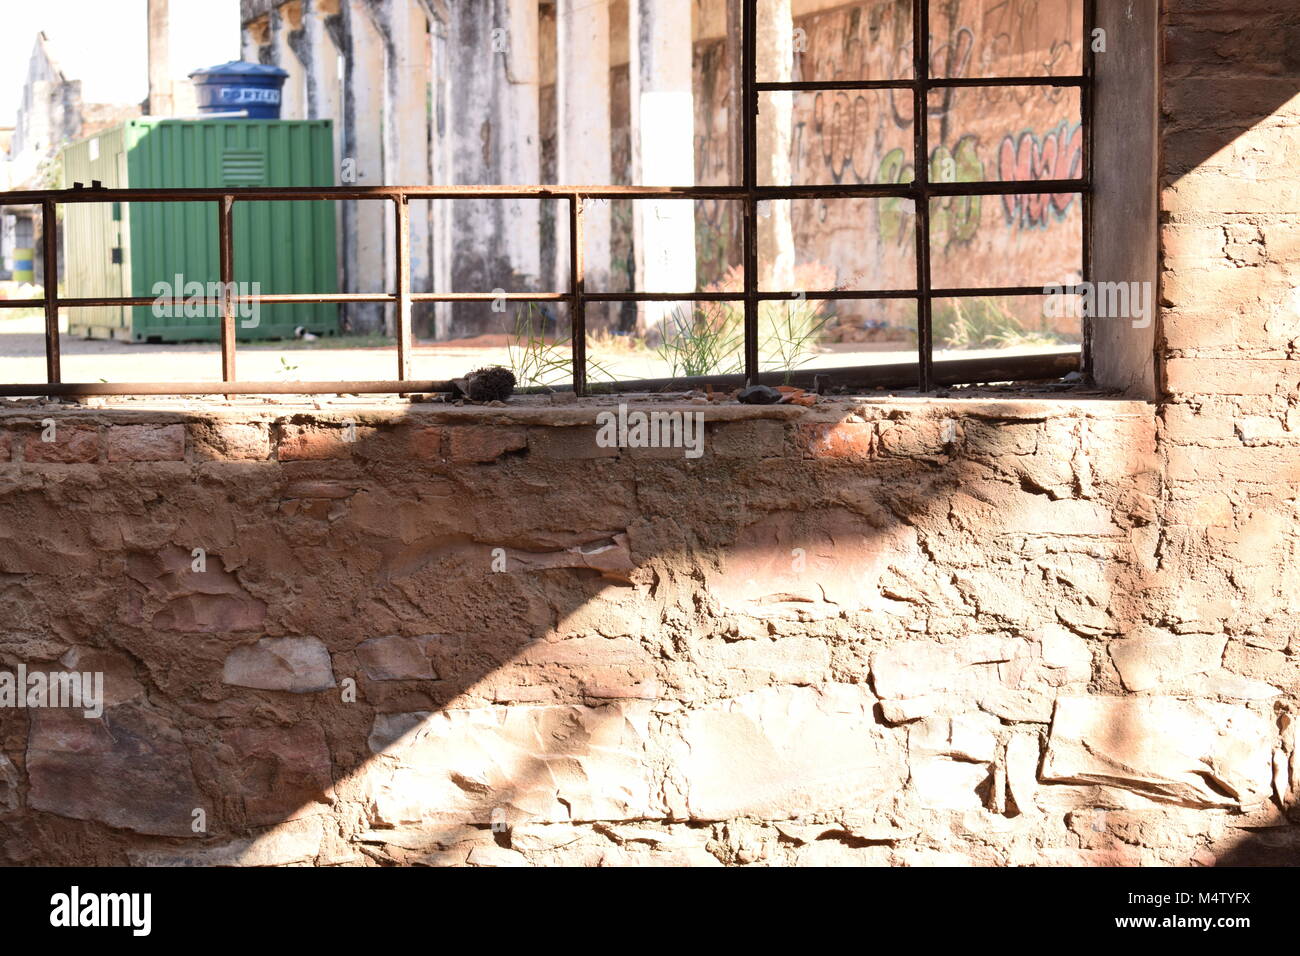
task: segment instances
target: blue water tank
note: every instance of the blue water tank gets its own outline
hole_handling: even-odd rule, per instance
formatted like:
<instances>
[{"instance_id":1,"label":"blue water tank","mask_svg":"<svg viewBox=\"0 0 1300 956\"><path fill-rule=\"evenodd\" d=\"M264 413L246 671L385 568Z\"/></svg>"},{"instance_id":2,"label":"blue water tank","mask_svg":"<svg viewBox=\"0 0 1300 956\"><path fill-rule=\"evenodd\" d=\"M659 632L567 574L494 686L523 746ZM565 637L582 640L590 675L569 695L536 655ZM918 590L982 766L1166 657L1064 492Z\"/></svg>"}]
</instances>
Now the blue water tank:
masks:
<instances>
[{"instance_id":1,"label":"blue water tank","mask_svg":"<svg viewBox=\"0 0 1300 956\"><path fill-rule=\"evenodd\" d=\"M204 114L227 113L245 111L248 119L280 119L281 90L288 73L279 67L241 61L232 61L227 63L195 71L189 74L195 85L199 112Z\"/></svg>"}]
</instances>

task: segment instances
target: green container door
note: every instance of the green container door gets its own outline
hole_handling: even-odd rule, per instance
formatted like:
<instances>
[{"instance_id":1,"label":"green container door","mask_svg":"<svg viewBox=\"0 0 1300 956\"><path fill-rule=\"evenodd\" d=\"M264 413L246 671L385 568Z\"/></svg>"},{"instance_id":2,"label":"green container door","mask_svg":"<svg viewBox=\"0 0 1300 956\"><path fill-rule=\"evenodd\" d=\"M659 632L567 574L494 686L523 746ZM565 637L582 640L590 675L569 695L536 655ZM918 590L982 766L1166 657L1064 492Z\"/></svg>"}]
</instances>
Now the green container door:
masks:
<instances>
[{"instance_id":1,"label":"green container door","mask_svg":"<svg viewBox=\"0 0 1300 956\"><path fill-rule=\"evenodd\" d=\"M203 188L332 185L335 176L330 121L264 121L241 119L183 120L140 119L119 126L125 185L135 188ZM233 215L234 277L242 292L334 294L338 289L334 203L326 201L236 202ZM208 294L208 284L220 281L216 202L158 203L130 203L124 215L121 268L131 291L104 293L143 296L166 292L183 297ZM218 309L179 302L157 311L154 306L132 306L119 332L136 341L216 341L219 337ZM298 325L318 334L332 335L338 332L338 306L331 304L262 305L255 316L239 316L236 336L242 340L292 337ZM65 149L64 164L66 181L100 179L107 185L114 184L108 175L80 175L82 142ZM97 315L87 322L70 315L70 332L102 336L110 318ZM111 247L105 246L99 255L112 261ZM68 245L70 263L81 246Z\"/></svg>"},{"instance_id":2,"label":"green container door","mask_svg":"<svg viewBox=\"0 0 1300 956\"><path fill-rule=\"evenodd\" d=\"M62 292L65 297L121 297L130 295L130 257L126 242L127 229L121 203L78 203L61 206L63 241ZM69 188L77 181L87 186L97 179L110 189L126 186L126 159L124 149L124 127L118 126L66 148L63 155L61 187ZM130 308L122 305L67 310L69 332L98 338L130 339Z\"/></svg>"}]
</instances>

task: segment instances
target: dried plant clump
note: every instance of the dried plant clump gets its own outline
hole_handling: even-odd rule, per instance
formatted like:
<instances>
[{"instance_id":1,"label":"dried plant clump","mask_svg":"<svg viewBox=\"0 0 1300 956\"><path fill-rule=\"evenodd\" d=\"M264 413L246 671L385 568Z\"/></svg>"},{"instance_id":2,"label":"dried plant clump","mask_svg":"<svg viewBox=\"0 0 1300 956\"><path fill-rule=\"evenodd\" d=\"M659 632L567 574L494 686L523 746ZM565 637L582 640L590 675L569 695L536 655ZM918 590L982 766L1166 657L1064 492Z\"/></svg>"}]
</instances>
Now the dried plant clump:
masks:
<instances>
[{"instance_id":1,"label":"dried plant clump","mask_svg":"<svg viewBox=\"0 0 1300 956\"><path fill-rule=\"evenodd\" d=\"M472 371L464 380L464 391L469 401L480 402L505 401L511 396L516 383L516 377L510 370L500 366L491 366Z\"/></svg>"}]
</instances>

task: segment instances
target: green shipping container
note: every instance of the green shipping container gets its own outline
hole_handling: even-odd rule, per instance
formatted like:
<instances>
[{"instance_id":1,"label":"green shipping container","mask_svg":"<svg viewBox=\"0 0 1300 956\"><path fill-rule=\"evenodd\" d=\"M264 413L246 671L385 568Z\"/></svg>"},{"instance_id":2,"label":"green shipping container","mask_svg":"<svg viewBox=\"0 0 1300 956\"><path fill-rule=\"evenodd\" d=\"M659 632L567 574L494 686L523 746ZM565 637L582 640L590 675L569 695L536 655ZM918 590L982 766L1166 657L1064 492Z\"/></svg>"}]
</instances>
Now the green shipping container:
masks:
<instances>
[{"instance_id":1,"label":"green shipping container","mask_svg":"<svg viewBox=\"0 0 1300 956\"><path fill-rule=\"evenodd\" d=\"M334 185L332 122L231 119L134 119L65 148L62 154L63 187L100 180L107 188L152 188ZM220 280L216 202L156 203L77 203L62 206L64 245L64 297L158 295L181 277L184 286L167 296L188 297ZM326 201L236 202L233 213L234 278L242 293L337 293L335 203ZM158 342L219 340L219 309L170 301L164 305L82 308L68 310L68 332L89 337ZM289 338L299 326L317 334L332 335L338 332L338 305L330 304L271 304L259 308L255 325L250 309L236 315L239 340Z\"/></svg>"}]
</instances>

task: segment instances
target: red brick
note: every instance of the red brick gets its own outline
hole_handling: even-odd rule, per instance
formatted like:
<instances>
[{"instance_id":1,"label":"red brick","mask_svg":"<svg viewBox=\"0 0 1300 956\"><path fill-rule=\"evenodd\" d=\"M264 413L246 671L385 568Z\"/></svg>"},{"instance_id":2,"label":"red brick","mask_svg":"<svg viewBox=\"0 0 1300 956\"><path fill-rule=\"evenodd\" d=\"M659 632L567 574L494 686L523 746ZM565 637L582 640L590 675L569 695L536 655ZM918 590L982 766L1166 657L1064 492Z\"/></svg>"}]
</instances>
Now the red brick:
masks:
<instances>
[{"instance_id":1,"label":"red brick","mask_svg":"<svg viewBox=\"0 0 1300 956\"><path fill-rule=\"evenodd\" d=\"M431 460L438 461L443 459L443 445L444 429L436 426L417 427L410 431L408 437L408 446L412 457L421 460Z\"/></svg>"},{"instance_id":2,"label":"red brick","mask_svg":"<svg viewBox=\"0 0 1300 956\"><path fill-rule=\"evenodd\" d=\"M780 422L766 421L738 422L722 424L709 434L707 440L707 449L717 456L725 458L761 458L780 457L785 454L786 436L786 426Z\"/></svg>"},{"instance_id":3,"label":"red brick","mask_svg":"<svg viewBox=\"0 0 1300 956\"><path fill-rule=\"evenodd\" d=\"M948 446L956 441L956 423L952 419L945 422L934 420L905 420L882 423L878 444L882 454L900 457L909 457L942 455L948 450Z\"/></svg>"},{"instance_id":4,"label":"red brick","mask_svg":"<svg viewBox=\"0 0 1300 956\"><path fill-rule=\"evenodd\" d=\"M215 420L192 423L189 427L189 437L193 455L196 460L265 460L270 457L271 445L267 427L260 423L240 423Z\"/></svg>"},{"instance_id":5,"label":"red brick","mask_svg":"<svg viewBox=\"0 0 1300 956\"><path fill-rule=\"evenodd\" d=\"M279 461L302 460L338 459L350 457L351 450L348 443L344 440L344 431L342 427L284 425L277 448Z\"/></svg>"},{"instance_id":6,"label":"red brick","mask_svg":"<svg viewBox=\"0 0 1300 956\"><path fill-rule=\"evenodd\" d=\"M598 431L596 427L579 426L575 427L538 427L529 429L528 444L530 453L543 458L558 459L588 459L619 456L618 447L600 447L596 440Z\"/></svg>"},{"instance_id":7,"label":"red brick","mask_svg":"<svg viewBox=\"0 0 1300 956\"><path fill-rule=\"evenodd\" d=\"M869 423L837 423L833 424L810 424L800 425L798 431L800 447L805 458L828 458L862 460L871 458L874 448L873 425Z\"/></svg>"},{"instance_id":8,"label":"red brick","mask_svg":"<svg viewBox=\"0 0 1300 956\"><path fill-rule=\"evenodd\" d=\"M57 425L54 432L55 440L51 442L42 441L43 425L34 425L24 444L24 461L34 463L84 463L97 461L99 456L99 440L98 429L93 426Z\"/></svg>"},{"instance_id":9,"label":"red brick","mask_svg":"<svg viewBox=\"0 0 1300 956\"><path fill-rule=\"evenodd\" d=\"M527 432L523 427L461 426L447 428L448 450L452 462L467 463L491 462L509 452L526 448L528 444Z\"/></svg>"},{"instance_id":10,"label":"red brick","mask_svg":"<svg viewBox=\"0 0 1300 956\"><path fill-rule=\"evenodd\" d=\"M107 433L106 449L108 461L183 461L185 453L185 428L182 424L160 425L127 425L110 427Z\"/></svg>"}]
</instances>

